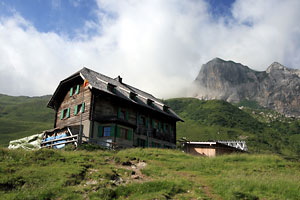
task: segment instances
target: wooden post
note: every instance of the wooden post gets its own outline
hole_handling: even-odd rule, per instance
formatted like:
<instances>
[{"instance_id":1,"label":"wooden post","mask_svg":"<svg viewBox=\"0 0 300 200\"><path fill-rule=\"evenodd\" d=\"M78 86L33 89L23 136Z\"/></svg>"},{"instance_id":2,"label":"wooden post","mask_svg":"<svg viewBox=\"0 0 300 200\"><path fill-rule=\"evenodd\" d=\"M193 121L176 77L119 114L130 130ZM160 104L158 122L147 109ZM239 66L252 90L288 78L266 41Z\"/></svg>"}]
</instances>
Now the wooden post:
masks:
<instances>
[{"instance_id":1,"label":"wooden post","mask_svg":"<svg viewBox=\"0 0 300 200\"><path fill-rule=\"evenodd\" d=\"M82 99L81 109L80 113L81 111L80 116L80 127L79 136L79 140L78 144L81 145L82 143L83 130L82 123L82 116L83 110L81 110L85 108L83 107L84 101L84 93L85 83L83 84Z\"/></svg>"}]
</instances>

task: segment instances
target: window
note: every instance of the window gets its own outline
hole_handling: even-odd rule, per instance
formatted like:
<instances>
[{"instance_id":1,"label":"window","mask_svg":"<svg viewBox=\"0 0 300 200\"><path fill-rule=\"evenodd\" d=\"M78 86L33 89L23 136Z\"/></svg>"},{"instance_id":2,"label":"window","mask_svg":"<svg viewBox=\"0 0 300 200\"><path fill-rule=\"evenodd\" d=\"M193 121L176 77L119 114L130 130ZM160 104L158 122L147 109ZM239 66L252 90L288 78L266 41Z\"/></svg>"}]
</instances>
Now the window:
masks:
<instances>
[{"instance_id":1,"label":"window","mask_svg":"<svg viewBox=\"0 0 300 200\"><path fill-rule=\"evenodd\" d=\"M116 126L117 131L116 132L116 137L132 141L133 137L133 129L129 128L125 128L118 126Z\"/></svg>"},{"instance_id":2,"label":"window","mask_svg":"<svg viewBox=\"0 0 300 200\"><path fill-rule=\"evenodd\" d=\"M103 127L103 136L105 137L109 137L110 136L111 128L110 126L107 126Z\"/></svg>"},{"instance_id":3,"label":"window","mask_svg":"<svg viewBox=\"0 0 300 200\"><path fill-rule=\"evenodd\" d=\"M68 108L61 111L61 120L67 118L71 117L70 116L70 108Z\"/></svg>"},{"instance_id":4,"label":"window","mask_svg":"<svg viewBox=\"0 0 300 200\"><path fill-rule=\"evenodd\" d=\"M140 116L140 125L146 125L146 120L145 116Z\"/></svg>"},{"instance_id":5,"label":"window","mask_svg":"<svg viewBox=\"0 0 300 200\"><path fill-rule=\"evenodd\" d=\"M169 131L172 135L173 133L173 129L171 125L169 127Z\"/></svg>"},{"instance_id":6,"label":"window","mask_svg":"<svg viewBox=\"0 0 300 200\"><path fill-rule=\"evenodd\" d=\"M113 125L109 126L105 126L99 125L98 128L98 136L101 137L110 137L114 136L114 134L115 126Z\"/></svg>"},{"instance_id":7,"label":"window","mask_svg":"<svg viewBox=\"0 0 300 200\"><path fill-rule=\"evenodd\" d=\"M120 110L120 113L119 118L124 119L125 119L126 113L124 110Z\"/></svg>"},{"instance_id":8,"label":"window","mask_svg":"<svg viewBox=\"0 0 300 200\"><path fill-rule=\"evenodd\" d=\"M153 106L153 103L154 101L150 99L147 99L147 105L152 106Z\"/></svg>"},{"instance_id":9,"label":"window","mask_svg":"<svg viewBox=\"0 0 300 200\"><path fill-rule=\"evenodd\" d=\"M122 128L120 128L120 138L127 139L128 139L128 129Z\"/></svg>"},{"instance_id":10,"label":"window","mask_svg":"<svg viewBox=\"0 0 300 200\"><path fill-rule=\"evenodd\" d=\"M162 126L163 132L166 132L167 134L168 130L168 124L167 123L163 123Z\"/></svg>"},{"instance_id":11,"label":"window","mask_svg":"<svg viewBox=\"0 0 300 200\"><path fill-rule=\"evenodd\" d=\"M109 83L107 85L107 90L113 93L116 93L116 86Z\"/></svg>"},{"instance_id":12,"label":"window","mask_svg":"<svg viewBox=\"0 0 300 200\"><path fill-rule=\"evenodd\" d=\"M152 119L152 128L158 128L158 121L154 119Z\"/></svg>"},{"instance_id":13,"label":"window","mask_svg":"<svg viewBox=\"0 0 300 200\"><path fill-rule=\"evenodd\" d=\"M169 111L169 107L165 105L163 107L163 111L168 112Z\"/></svg>"},{"instance_id":14,"label":"window","mask_svg":"<svg viewBox=\"0 0 300 200\"><path fill-rule=\"evenodd\" d=\"M137 101L137 94L133 92L130 92L130 96L129 94L130 98L131 99L135 101Z\"/></svg>"},{"instance_id":15,"label":"window","mask_svg":"<svg viewBox=\"0 0 300 200\"><path fill-rule=\"evenodd\" d=\"M140 147L145 147L146 145L146 141L142 139L138 138L137 141L138 144L136 144Z\"/></svg>"},{"instance_id":16,"label":"window","mask_svg":"<svg viewBox=\"0 0 300 200\"><path fill-rule=\"evenodd\" d=\"M129 114L128 111L124 110L125 109L118 108L118 118L128 121Z\"/></svg>"},{"instance_id":17,"label":"window","mask_svg":"<svg viewBox=\"0 0 300 200\"><path fill-rule=\"evenodd\" d=\"M75 110L74 115L77 115L79 112L84 113L85 107L85 103L83 102L84 103L75 106Z\"/></svg>"},{"instance_id":18,"label":"window","mask_svg":"<svg viewBox=\"0 0 300 200\"><path fill-rule=\"evenodd\" d=\"M78 86L72 87L70 89L69 95L70 97L74 95L74 94L79 94L80 89L80 85L76 85ZM75 93L74 92L75 90Z\"/></svg>"}]
</instances>

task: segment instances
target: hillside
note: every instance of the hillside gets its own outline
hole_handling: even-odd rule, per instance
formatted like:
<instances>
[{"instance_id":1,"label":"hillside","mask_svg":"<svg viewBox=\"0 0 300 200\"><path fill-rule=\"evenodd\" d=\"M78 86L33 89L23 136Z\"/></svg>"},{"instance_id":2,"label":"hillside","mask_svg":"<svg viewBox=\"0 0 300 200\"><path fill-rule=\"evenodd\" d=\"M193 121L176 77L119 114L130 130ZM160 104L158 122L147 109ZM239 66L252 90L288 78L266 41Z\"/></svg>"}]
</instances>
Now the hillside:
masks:
<instances>
[{"instance_id":1,"label":"hillside","mask_svg":"<svg viewBox=\"0 0 300 200\"><path fill-rule=\"evenodd\" d=\"M197 88L194 92L195 97L206 100L213 99L218 99L236 103L245 100L255 101L262 106L290 116L300 116L300 101L298 97L300 94L299 90L300 86L300 70L288 68L276 62L272 63L265 71L256 71L240 63L236 63L232 61L226 61L219 58L216 58L204 64L203 64L199 73L194 82Z\"/></svg>"},{"instance_id":2,"label":"hillside","mask_svg":"<svg viewBox=\"0 0 300 200\"><path fill-rule=\"evenodd\" d=\"M46 107L46 105L50 98L50 96L34 97L27 97L23 96L17 97L0 94L0 128L1 126L0 135L0 146L7 146L9 141L23 137L39 133L43 130L48 129L53 127L53 120L54 112L50 109Z\"/></svg>"},{"instance_id":3,"label":"hillside","mask_svg":"<svg viewBox=\"0 0 300 200\"><path fill-rule=\"evenodd\" d=\"M261 108L250 102L244 102L236 106L221 100L212 100L206 101L193 98L180 98L167 100L164 102L171 107L183 118L185 122L177 124L177 138L186 137L187 140L199 141L218 140L246 140L250 152L278 153L287 156L300 156L300 121L295 119L285 117L271 110ZM240 107L245 105L250 107Z\"/></svg>"},{"instance_id":4,"label":"hillside","mask_svg":"<svg viewBox=\"0 0 300 200\"><path fill-rule=\"evenodd\" d=\"M186 121L183 123L177 123L177 139L185 137L189 140L201 141L214 140L246 140L251 152L277 153L286 156L300 156L300 121L292 118L287 118L274 111L262 108L257 105L253 102L243 101L237 105L233 105L224 101L217 100L203 101L198 99L187 98L165 100L165 102ZM15 97L4 95L0 95L0 124L1 128L0 135L0 146L7 146L9 141L38 133L42 131L53 127L53 120L54 114L52 110L46 107L48 101L51 96L35 97Z\"/></svg>"},{"instance_id":5,"label":"hillside","mask_svg":"<svg viewBox=\"0 0 300 200\"><path fill-rule=\"evenodd\" d=\"M237 199L300 199L299 187L300 181L299 162L292 162L273 155L250 155L246 154L222 156L214 158L197 157L185 154L179 151L163 149L143 149L138 148L119 151L104 151L100 150L86 151L81 150L75 151L52 150L24 151L0 149L0 199L6 200L15 199L92 199L140 199L217 199L232 200Z\"/></svg>"}]
</instances>

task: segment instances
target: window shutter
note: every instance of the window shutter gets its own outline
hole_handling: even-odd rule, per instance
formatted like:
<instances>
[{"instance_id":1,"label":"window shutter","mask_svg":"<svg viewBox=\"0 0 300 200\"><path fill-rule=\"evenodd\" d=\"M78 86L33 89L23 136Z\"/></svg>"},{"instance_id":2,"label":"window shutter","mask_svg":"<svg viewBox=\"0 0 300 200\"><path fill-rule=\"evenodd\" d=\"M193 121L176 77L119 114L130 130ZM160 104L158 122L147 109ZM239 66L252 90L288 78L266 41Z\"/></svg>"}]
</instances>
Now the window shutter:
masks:
<instances>
[{"instance_id":1,"label":"window shutter","mask_svg":"<svg viewBox=\"0 0 300 200\"><path fill-rule=\"evenodd\" d=\"M166 133L166 125L167 124L163 123L163 129Z\"/></svg>"},{"instance_id":2,"label":"window shutter","mask_svg":"<svg viewBox=\"0 0 300 200\"><path fill-rule=\"evenodd\" d=\"M75 110L74 115L77 115L78 109L78 105L75 105Z\"/></svg>"},{"instance_id":3,"label":"window shutter","mask_svg":"<svg viewBox=\"0 0 300 200\"><path fill-rule=\"evenodd\" d=\"M69 118L70 116L70 108L68 108L67 112L67 116L65 117Z\"/></svg>"},{"instance_id":4,"label":"window shutter","mask_svg":"<svg viewBox=\"0 0 300 200\"><path fill-rule=\"evenodd\" d=\"M81 112L84 113L85 107L85 103L84 102L82 103Z\"/></svg>"},{"instance_id":5,"label":"window shutter","mask_svg":"<svg viewBox=\"0 0 300 200\"><path fill-rule=\"evenodd\" d=\"M63 118L64 114L64 110L61 110L61 121Z\"/></svg>"},{"instance_id":6,"label":"window shutter","mask_svg":"<svg viewBox=\"0 0 300 200\"><path fill-rule=\"evenodd\" d=\"M128 140L132 141L133 136L132 138L133 135L133 133L132 129L129 129L128 132Z\"/></svg>"},{"instance_id":7,"label":"window shutter","mask_svg":"<svg viewBox=\"0 0 300 200\"><path fill-rule=\"evenodd\" d=\"M118 110L117 117L120 118L121 108L119 106Z\"/></svg>"},{"instance_id":8,"label":"window shutter","mask_svg":"<svg viewBox=\"0 0 300 200\"><path fill-rule=\"evenodd\" d=\"M117 126L116 125L117 131L116 137L119 137L120 139L120 128L121 127Z\"/></svg>"},{"instance_id":9,"label":"window shutter","mask_svg":"<svg viewBox=\"0 0 300 200\"><path fill-rule=\"evenodd\" d=\"M113 125L112 124L110 132L110 136L114 136L114 134L115 126Z\"/></svg>"},{"instance_id":10,"label":"window shutter","mask_svg":"<svg viewBox=\"0 0 300 200\"><path fill-rule=\"evenodd\" d=\"M161 122L159 120L158 124L158 128L160 131L161 127Z\"/></svg>"},{"instance_id":11,"label":"window shutter","mask_svg":"<svg viewBox=\"0 0 300 200\"><path fill-rule=\"evenodd\" d=\"M126 111L126 121L128 121L128 115L129 117L128 111Z\"/></svg>"},{"instance_id":12,"label":"window shutter","mask_svg":"<svg viewBox=\"0 0 300 200\"><path fill-rule=\"evenodd\" d=\"M99 137L103 137L103 127L99 125L98 128L98 135Z\"/></svg>"},{"instance_id":13,"label":"window shutter","mask_svg":"<svg viewBox=\"0 0 300 200\"><path fill-rule=\"evenodd\" d=\"M76 94L79 94L80 86L81 85L77 85Z\"/></svg>"},{"instance_id":14,"label":"window shutter","mask_svg":"<svg viewBox=\"0 0 300 200\"><path fill-rule=\"evenodd\" d=\"M152 121L152 128L155 128L155 122L153 118Z\"/></svg>"},{"instance_id":15,"label":"window shutter","mask_svg":"<svg viewBox=\"0 0 300 200\"><path fill-rule=\"evenodd\" d=\"M74 95L73 94L73 88L71 88L70 91L70 96Z\"/></svg>"}]
</instances>

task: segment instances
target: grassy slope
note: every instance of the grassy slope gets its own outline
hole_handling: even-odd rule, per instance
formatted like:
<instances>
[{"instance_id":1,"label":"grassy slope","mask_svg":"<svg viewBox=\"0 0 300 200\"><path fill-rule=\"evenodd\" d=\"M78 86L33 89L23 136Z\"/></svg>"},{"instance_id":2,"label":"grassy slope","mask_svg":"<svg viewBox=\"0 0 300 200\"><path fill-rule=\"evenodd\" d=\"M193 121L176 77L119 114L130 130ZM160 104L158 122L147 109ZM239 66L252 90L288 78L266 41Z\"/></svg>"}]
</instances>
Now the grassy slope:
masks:
<instances>
[{"instance_id":1,"label":"grassy slope","mask_svg":"<svg viewBox=\"0 0 300 200\"><path fill-rule=\"evenodd\" d=\"M210 101L202 101L197 99L187 98L166 100L166 103L178 113L186 121L183 123L177 123L177 138L187 137L190 140L229 140L246 139L251 151L254 152L273 152L291 156L300 155L300 121L288 119L278 115L273 111L262 109L252 102L241 102L241 105L252 107L241 110L237 107L223 101L214 100ZM0 94L0 146L7 146L9 141L34 134L38 133L53 126L53 118L54 114L52 110L45 107L50 97L51 96L35 97L14 97ZM273 116L277 116L275 120Z\"/></svg>"},{"instance_id":2,"label":"grassy slope","mask_svg":"<svg viewBox=\"0 0 300 200\"><path fill-rule=\"evenodd\" d=\"M50 96L34 97L16 97L4 95L0 94L0 128L1 126L0 135L0 146L7 146L9 141L23 137L39 133L43 130L48 129L53 127L53 117L54 115L52 110L46 107L46 105L49 100Z\"/></svg>"},{"instance_id":3,"label":"grassy slope","mask_svg":"<svg viewBox=\"0 0 300 200\"><path fill-rule=\"evenodd\" d=\"M98 150L91 152L81 150L73 152L48 150L30 151L24 151L0 149L0 199L92 199L231 199L300 199L299 189L300 185L300 179L299 162L292 162L273 155L231 155L212 158L196 157L185 154L179 151L162 149L141 149L137 148L119 151L104 151ZM142 160L148 165L140 171L139 178L133 178L132 174L137 173L136 169L128 165L137 163Z\"/></svg>"},{"instance_id":4,"label":"grassy slope","mask_svg":"<svg viewBox=\"0 0 300 200\"><path fill-rule=\"evenodd\" d=\"M199 141L216 140L246 140L250 151L253 152L278 153L287 156L300 156L300 124L298 120L286 119L281 116L280 120L273 120L272 122L264 116L253 114L262 112L275 115L274 111L271 111L259 108L246 108L241 111L238 107L226 102L218 100L204 101L192 98L180 98L167 100L166 103L178 114L184 118L185 122L177 124L177 130L178 138L186 137L189 140Z\"/></svg>"}]
</instances>

